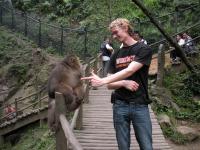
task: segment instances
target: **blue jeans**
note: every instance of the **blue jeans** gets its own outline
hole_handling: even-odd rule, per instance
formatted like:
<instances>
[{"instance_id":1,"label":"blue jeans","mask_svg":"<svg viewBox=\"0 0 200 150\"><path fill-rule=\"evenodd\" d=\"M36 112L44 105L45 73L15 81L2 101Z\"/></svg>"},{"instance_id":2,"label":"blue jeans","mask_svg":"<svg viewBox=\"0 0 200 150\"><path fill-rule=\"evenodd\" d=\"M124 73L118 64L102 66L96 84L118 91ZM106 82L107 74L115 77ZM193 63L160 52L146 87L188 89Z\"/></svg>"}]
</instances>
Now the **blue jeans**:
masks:
<instances>
[{"instance_id":1,"label":"blue jeans","mask_svg":"<svg viewBox=\"0 0 200 150\"><path fill-rule=\"evenodd\" d=\"M149 112L148 105L133 104L129 104L123 101L119 100L115 100L115 102L113 105L113 115L114 127L116 132L116 136L119 150L129 150L130 148L130 143L131 139L130 134L130 125L132 121L132 123L135 133L136 140L137 140L141 150L153 150L152 145L152 126L150 118L150 114Z\"/></svg>"}]
</instances>

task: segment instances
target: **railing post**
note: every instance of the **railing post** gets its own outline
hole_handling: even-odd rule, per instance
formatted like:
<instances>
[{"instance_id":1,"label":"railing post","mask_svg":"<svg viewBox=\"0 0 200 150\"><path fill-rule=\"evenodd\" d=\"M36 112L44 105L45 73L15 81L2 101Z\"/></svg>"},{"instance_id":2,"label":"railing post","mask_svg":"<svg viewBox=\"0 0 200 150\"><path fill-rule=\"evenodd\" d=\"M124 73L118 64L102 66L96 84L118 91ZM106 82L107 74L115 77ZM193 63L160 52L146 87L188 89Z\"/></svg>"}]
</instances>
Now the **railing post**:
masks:
<instances>
[{"instance_id":1,"label":"railing post","mask_svg":"<svg viewBox=\"0 0 200 150\"><path fill-rule=\"evenodd\" d=\"M96 60L95 60L93 69L95 74L97 74L97 57Z\"/></svg>"},{"instance_id":2,"label":"railing post","mask_svg":"<svg viewBox=\"0 0 200 150\"><path fill-rule=\"evenodd\" d=\"M65 101L63 95L61 93L57 93L57 91L55 95L56 106L55 110L56 116L57 132L56 130L56 150L66 150L67 146L67 138L66 140L65 135L64 133L61 125L59 120L60 120L59 118L61 114L65 114L64 115L66 114L66 110Z\"/></svg>"},{"instance_id":3,"label":"railing post","mask_svg":"<svg viewBox=\"0 0 200 150\"><path fill-rule=\"evenodd\" d=\"M0 7L0 23L3 24L3 8L1 4Z\"/></svg>"},{"instance_id":4,"label":"railing post","mask_svg":"<svg viewBox=\"0 0 200 150\"><path fill-rule=\"evenodd\" d=\"M41 91L38 92L38 96L37 99L38 97L39 107L38 105L39 109L39 114L42 114L41 113L41 109L42 105L41 98ZM43 121L44 120L40 118L40 127L42 127ZM42 115L40 115L40 116L41 116Z\"/></svg>"},{"instance_id":5,"label":"railing post","mask_svg":"<svg viewBox=\"0 0 200 150\"><path fill-rule=\"evenodd\" d=\"M39 28L38 41L38 46L41 47L41 19L39 19Z\"/></svg>"},{"instance_id":6,"label":"railing post","mask_svg":"<svg viewBox=\"0 0 200 150\"><path fill-rule=\"evenodd\" d=\"M163 85L164 72L165 58L164 45L162 44L160 44L158 52L158 56L157 57L158 61L158 65L157 78L156 85L160 87L164 86Z\"/></svg>"},{"instance_id":7,"label":"railing post","mask_svg":"<svg viewBox=\"0 0 200 150\"><path fill-rule=\"evenodd\" d=\"M200 0L199 1L199 9L200 7Z\"/></svg>"},{"instance_id":8,"label":"railing post","mask_svg":"<svg viewBox=\"0 0 200 150\"><path fill-rule=\"evenodd\" d=\"M98 71L98 76L103 76L102 71L102 64L103 66L102 61L101 56L102 58L102 56L98 54L97 59L97 66L99 73Z\"/></svg>"},{"instance_id":9,"label":"railing post","mask_svg":"<svg viewBox=\"0 0 200 150\"><path fill-rule=\"evenodd\" d=\"M18 115L18 109L17 98L15 98L15 104L16 116L15 115L16 119Z\"/></svg>"},{"instance_id":10,"label":"railing post","mask_svg":"<svg viewBox=\"0 0 200 150\"><path fill-rule=\"evenodd\" d=\"M89 81L85 81L86 86L85 89L85 94L86 92L85 97L85 103L89 103L89 97L88 99L89 91ZM91 63L89 63L86 68L85 71L85 76L89 76L90 74L90 68L91 70L90 66L91 68L90 64Z\"/></svg>"},{"instance_id":11,"label":"railing post","mask_svg":"<svg viewBox=\"0 0 200 150\"><path fill-rule=\"evenodd\" d=\"M15 28L15 24L14 13L14 9L12 7L11 11L12 19L12 26L11 24L13 30Z\"/></svg>"},{"instance_id":12,"label":"railing post","mask_svg":"<svg viewBox=\"0 0 200 150\"><path fill-rule=\"evenodd\" d=\"M63 26L61 24L61 41L60 45L61 43L60 48L60 55L63 55Z\"/></svg>"},{"instance_id":13,"label":"railing post","mask_svg":"<svg viewBox=\"0 0 200 150\"><path fill-rule=\"evenodd\" d=\"M86 58L87 50L87 29L88 28L84 27L84 60Z\"/></svg>"},{"instance_id":14,"label":"railing post","mask_svg":"<svg viewBox=\"0 0 200 150\"><path fill-rule=\"evenodd\" d=\"M175 33L179 32L178 31L178 7L175 7L174 20Z\"/></svg>"},{"instance_id":15,"label":"railing post","mask_svg":"<svg viewBox=\"0 0 200 150\"><path fill-rule=\"evenodd\" d=\"M4 143L4 136L2 135L0 135L0 145L3 145Z\"/></svg>"},{"instance_id":16,"label":"railing post","mask_svg":"<svg viewBox=\"0 0 200 150\"><path fill-rule=\"evenodd\" d=\"M81 104L79 110L78 117L77 117L75 129L80 130L82 129L83 115L83 106L82 105L84 104Z\"/></svg>"},{"instance_id":17,"label":"railing post","mask_svg":"<svg viewBox=\"0 0 200 150\"><path fill-rule=\"evenodd\" d=\"M27 13L25 11L24 15L25 19L25 24L24 33L26 37L27 35L27 25L28 27L27 18Z\"/></svg>"}]
</instances>

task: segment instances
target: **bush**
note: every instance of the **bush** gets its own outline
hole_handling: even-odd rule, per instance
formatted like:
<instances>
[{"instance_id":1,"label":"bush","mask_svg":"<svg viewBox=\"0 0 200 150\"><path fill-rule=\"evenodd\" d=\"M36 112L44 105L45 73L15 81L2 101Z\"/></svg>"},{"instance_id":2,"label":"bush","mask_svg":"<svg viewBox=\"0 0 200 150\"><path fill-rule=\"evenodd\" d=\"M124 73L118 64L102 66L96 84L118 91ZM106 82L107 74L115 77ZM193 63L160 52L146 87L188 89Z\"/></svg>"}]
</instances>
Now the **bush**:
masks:
<instances>
[{"instance_id":1,"label":"bush","mask_svg":"<svg viewBox=\"0 0 200 150\"><path fill-rule=\"evenodd\" d=\"M23 84L26 80L26 74L28 70L28 65L26 64L13 64L13 66L12 64L8 70L6 77L8 79L12 79L16 80L18 84Z\"/></svg>"}]
</instances>

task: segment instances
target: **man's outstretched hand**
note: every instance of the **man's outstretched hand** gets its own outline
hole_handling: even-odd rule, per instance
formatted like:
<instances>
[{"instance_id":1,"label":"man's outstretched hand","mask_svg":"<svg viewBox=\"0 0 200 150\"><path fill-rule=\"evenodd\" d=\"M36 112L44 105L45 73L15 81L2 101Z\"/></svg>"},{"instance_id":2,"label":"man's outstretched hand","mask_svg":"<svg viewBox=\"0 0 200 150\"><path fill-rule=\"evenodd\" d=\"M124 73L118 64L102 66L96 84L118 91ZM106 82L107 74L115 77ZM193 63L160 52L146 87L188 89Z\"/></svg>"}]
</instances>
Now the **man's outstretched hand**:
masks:
<instances>
[{"instance_id":1,"label":"man's outstretched hand","mask_svg":"<svg viewBox=\"0 0 200 150\"><path fill-rule=\"evenodd\" d=\"M98 76L92 71L91 73L92 75L88 77L82 77L81 80L89 80L89 81L93 87L98 87L103 85L106 84L104 80L104 78L101 78Z\"/></svg>"}]
</instances>

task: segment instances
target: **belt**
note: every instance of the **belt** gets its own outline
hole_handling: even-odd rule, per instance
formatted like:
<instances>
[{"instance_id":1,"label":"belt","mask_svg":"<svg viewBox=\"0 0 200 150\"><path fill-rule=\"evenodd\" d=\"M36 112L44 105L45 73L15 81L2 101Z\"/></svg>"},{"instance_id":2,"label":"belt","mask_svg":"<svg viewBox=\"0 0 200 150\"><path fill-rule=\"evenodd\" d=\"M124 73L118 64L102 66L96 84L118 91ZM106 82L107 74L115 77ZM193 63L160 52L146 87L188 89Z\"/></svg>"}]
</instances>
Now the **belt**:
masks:
<instances>
[{"instance_id":1,"label":"belt","mask_svg":"<svg viewBox=\"0 0 200 150\"><path fill-rule=\"evenodd\" d=\"M127 104L132 105L148 105L144 102L139 102L129 101L125 101Z\"/></svg>"},{"instance_id":2,"label":"belt","mask_svg":"<svg viewBox=\"0 0 200 150\"><path fill-rule=\"evenodd\" d=\"M127 104L132 105L148 105L146 102L140 101L141 102L137 101L130 101L120 100L118 99L117 101L120 101ZM114 102L115 104L116 102L116 101Z\"/></svg>"}]
</instances>

